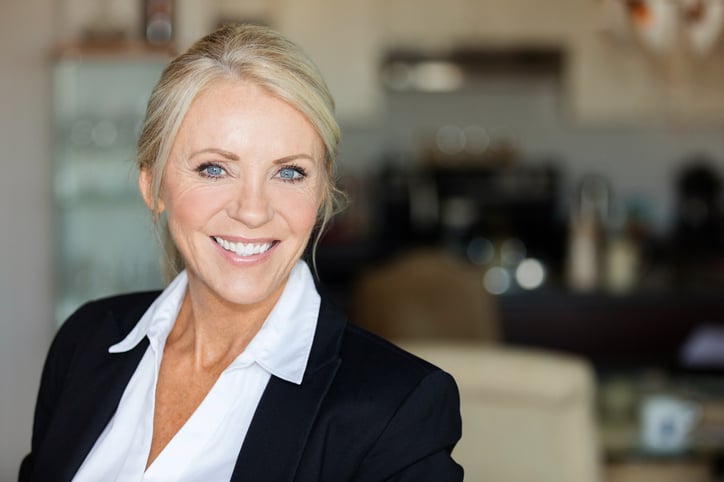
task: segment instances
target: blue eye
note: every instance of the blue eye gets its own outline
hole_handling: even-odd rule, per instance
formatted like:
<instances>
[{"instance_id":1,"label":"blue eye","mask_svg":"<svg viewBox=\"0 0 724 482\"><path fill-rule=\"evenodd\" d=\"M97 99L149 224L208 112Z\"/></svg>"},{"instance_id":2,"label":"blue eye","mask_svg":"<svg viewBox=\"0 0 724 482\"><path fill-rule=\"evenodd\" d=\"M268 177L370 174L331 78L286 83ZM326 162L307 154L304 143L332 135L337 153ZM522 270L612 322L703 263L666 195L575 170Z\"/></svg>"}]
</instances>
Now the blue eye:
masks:
<instances>
[{"instance_id":1,"label":"blue eye","mask_svg":"<svg viewBox=\"0 0 724 482\"><path fill-rule=\"evenodd\" d=\"M225 173L224 169L220 166L215 164L203 164L196 169L202 175L206 177L213 178L221 177Z\"/></svg>"},{"instance_id":2,"label":"blue eye","mask_svg":"<svg viewBox=\"0 0 724 482\"><path fill-rule=\"evenodd\" d=\"M223 170L218 166L208 166L205 170L205 171L208 175L215 176L220 176L223 172Z\"/></svg>"},{"instance_id":3,"label":"blue eye","mask_svg":"<svg viewBox=\"0 0 724 482\"><path fill-rule=\"evenodd\" d=\"M282 180L289 181L294 181L299 180L305 176L301 168L293 167L284 167L279 170L278 175Z\"/></svg>"}]
</instances>

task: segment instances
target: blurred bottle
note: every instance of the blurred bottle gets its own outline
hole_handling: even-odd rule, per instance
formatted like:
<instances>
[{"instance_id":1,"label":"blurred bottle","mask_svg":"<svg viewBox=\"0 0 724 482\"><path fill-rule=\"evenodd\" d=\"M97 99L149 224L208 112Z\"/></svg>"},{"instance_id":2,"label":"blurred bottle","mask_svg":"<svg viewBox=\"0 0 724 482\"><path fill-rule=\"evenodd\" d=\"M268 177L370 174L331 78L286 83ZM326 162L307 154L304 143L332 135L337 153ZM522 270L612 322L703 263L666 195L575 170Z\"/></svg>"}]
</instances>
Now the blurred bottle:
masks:
<instances>
[{"instance_id":1,"label":"blurred bottle","mask_svg":"<svg viewBox=\"0 0 724 482\"><path fill-rule=\"evenodd\" d=\"M587 175L582 180L579 186L576 203L571 210L571 217L569 223L569 237L566 270L567 283L570 289L584 292L596 290L600 287L603 279L603 254L606 246L606 225L609 213L610 197L610 188L606 179L597 175Z\"/></svg>"},{"instance_id":2,"label":"blurred bottle","mask_svg":"<svg viewBox=\"0 0 724 482\"><path fill-rule=\"evenodd\" d=\"M637 286L640 263L640 246L625 231L615 235L609 240L606 252L606 288L611 292L618 294L623 294L631 291Z\"/></svg>"},{"instance_id":3,"label":"blurred bottle","mask_svg":"<svg viewBox=\"0 0 724 482\"><path fill-rule=\"evenodd\" d=\"M608 291L618 294L628 293L637 288L641 280L641 271L645 254L645 247L649 233L645 204L642 200L630 200L625 207L621 221L609 237L606 254L606 286Z\"/></svg>"},{"instance_id":4,"label":"blurred bottle","mask_svg":"<svg viewBox=\"0 0 724 482\"><path fill-rule=\"evenodd\" d=\"M722 230L721 191L722 182L711 160L704 157L700 156L691 158L680 172L677 181L677 203L676 238L678 247L695 252L709 251L719 251L724 245L724 234Z\"/></svg>"},{"instance_id":5,"label":"blurred bottle","mask_svg":"<svg viewBox=\"0 0 724 482\"><path fill-rule=\"evenodd\" d=\"M153 45L160 46L170 44L173 39L174 30L173 27L173 0L144 0L143 4L144 14L144 34L147 42Z\"/></svg>"},{"instance_id":6,"label":"blurred bottle","mask_svg":"<svg viewBox=\"0 0 724 482\"><path fill-rule=\"evenodd\" d=\"M680 286L705 288L721 286L724 276L720 267L724 264L724 212L722 208L722 180L714 159L700 155L689 158L676 177L677 200L676 219L672 256L674 273L673 278L675 283Z\"/></svg>"}]
</instances>

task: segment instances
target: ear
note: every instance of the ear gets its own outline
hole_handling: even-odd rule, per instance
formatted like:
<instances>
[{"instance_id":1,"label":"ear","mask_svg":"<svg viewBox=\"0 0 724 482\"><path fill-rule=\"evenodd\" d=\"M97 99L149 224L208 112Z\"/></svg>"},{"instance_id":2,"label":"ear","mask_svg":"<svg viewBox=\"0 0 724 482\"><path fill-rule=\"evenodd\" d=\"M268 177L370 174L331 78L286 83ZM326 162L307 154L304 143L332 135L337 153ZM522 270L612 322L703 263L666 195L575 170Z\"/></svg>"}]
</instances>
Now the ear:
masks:
<instances>
[{"instance_id":1,"label":"ear","mask_svg":"<svg viewBox=\"0 0 724 482\"><path fill-rule=\"evenodd\" d=\"M156 202L154 194L153 181L153 176L148 168L142 168L139 173L138 182L140 192L146 206L155 214L159 214L163 212L165 208L163 202L160 198Z\"/></svg>"}]
</instances>

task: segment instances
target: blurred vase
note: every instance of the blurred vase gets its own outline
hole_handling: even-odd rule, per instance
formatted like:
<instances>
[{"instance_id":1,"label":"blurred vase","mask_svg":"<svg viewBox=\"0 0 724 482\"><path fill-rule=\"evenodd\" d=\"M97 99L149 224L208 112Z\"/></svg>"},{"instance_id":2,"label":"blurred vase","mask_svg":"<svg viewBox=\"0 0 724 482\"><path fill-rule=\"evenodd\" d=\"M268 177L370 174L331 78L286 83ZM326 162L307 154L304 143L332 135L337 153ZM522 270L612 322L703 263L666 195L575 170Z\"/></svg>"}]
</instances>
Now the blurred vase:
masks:
<instances>
[{"instance_id":1,"label":"blurred vase","mask_svg":"<svg viewBox=\"0 0 724 482\"><path fill-rule=\"evenodd\" d=\"M172 0L144 0L144 32L147 42L154 45L168 45L173 39L174 32L173 23L173 4Z\"/></svg>"},{"instance_id":2,"label":"blurred vase","mask_svg":"<svg viewBox=\"0 0 724 482\"><path fill-rule=\"evenodd\" d=\"M600 287L603 277L603 254L605 250L606 234L606 228L610 199L610 191L607 181L599 176L590 175L583 178L579 187L576 205L572 208L570 221L566 273L568 287L575 291L592 291Z\"/></svg>"}]
</instances>

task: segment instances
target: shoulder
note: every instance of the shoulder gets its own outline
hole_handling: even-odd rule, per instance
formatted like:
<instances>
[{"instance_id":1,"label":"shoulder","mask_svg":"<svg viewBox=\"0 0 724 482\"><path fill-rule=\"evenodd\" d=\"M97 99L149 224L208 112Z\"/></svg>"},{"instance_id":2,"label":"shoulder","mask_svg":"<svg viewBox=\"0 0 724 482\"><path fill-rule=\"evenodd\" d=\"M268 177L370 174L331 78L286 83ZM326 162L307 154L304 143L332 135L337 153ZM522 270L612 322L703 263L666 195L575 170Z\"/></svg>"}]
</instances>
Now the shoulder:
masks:
<instances>
[{"instance_id":1,"label":"shoulder","mask_svg":"<svg viewBox=\"0 0 724 482\"><path fill-rule=\"evenodd\" d=\"M74 345L85 344L95 337L102 333L112 338L117 337L119 342L132 329L152 302L161 293L157 291L149 291L116 295L87 302L81 306L65 320L56 333L51 350L58 351L65 351Z\"/></svg>"},{"instance_id":2,"label":"shoulder","mask_svg":"<svg viewBox=\"0 0 724 482\"><path fill-rule=\"evenodd\" d=\"M140 318L153 301L159 296L160 291L148 291L146 292L139 292L122 294L101 298L87 302L81 306L73 313L68 318L61 326L61 329L71 330L75 330L86 327L85 325L95 323L105 316L110 315L119 321L125 321L130 322L134 318Z\"/></svg>"},{"instance_id":3,"label":"shoulder","mask_svg":"<svg viewBox=\"0 0 724 482\"><path fill-rule=\"evenodd\" d=\"M372 374L377 373L381 376L386 377L414 380L418 380L430 374L440 370L436 366L408 352L388 341L349 322L346 327L340 349L340 355L343 361L357 365L356 370Z\"/></svg>"},{"instance_id":4,"label":"shoulder","mask_svg":"<svg viewBox=\"0 0 724 482\"><path fill-rule=\"evenodd\" d=\"M369 393L392 398L403 397L427 378L439 379L443 385L451 385L456 390L454 380L446 373L434 365L408 352L388 341L350 322L341 310L327 299L323 298L319 329L335 340L337 347L332 350L339 357L340 364L335 380L336 385L340 384L345 388L351 385L353 391L365 390ZM318 347L325 345L319 342Z\"/></svg>"},{"instance_id":5,"label":"shoulder","mask_svg":"<svg viewBox=\"0 0 724 482\"><path fill-rule=\"evenodd\" d=\"M431 460L432 465L445 468L443 477L413 475L408 480L459 480L459 468L450 457L450 451L461 436L460 404L458 390L454 379L447 373L430 363L361 328L347 322L340 335L338 368L324 403L321 420L324 425L320 430L328 444L329 460L343 460L354 468L358 480L384 480L408 470L423 460ZM448 470L456 476L449 476Z\"/></svg>"},{"instance_id":6,"label":"shoulder","mask_svg":"<svg viewBox=\"0 0 724 482\"><path fill-rule=\"evenodd\" d=\"M388 341L353 324L347 322L341 342L339 354L341 363L335 381L337 394L363 410L371 409L379 413L391 416L398 411L400 406L408 402L410 398L428 398L432 404L434 400L447 400L453 407L458 405L458 389L453 377L431 363L408 352Z\"/></svg>"}]
</instances>

